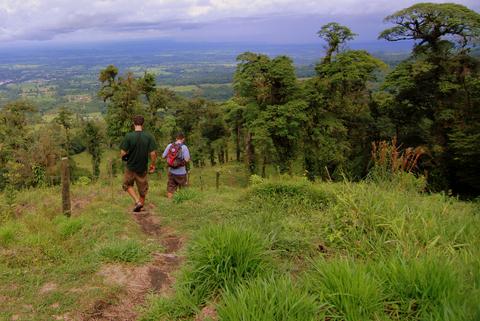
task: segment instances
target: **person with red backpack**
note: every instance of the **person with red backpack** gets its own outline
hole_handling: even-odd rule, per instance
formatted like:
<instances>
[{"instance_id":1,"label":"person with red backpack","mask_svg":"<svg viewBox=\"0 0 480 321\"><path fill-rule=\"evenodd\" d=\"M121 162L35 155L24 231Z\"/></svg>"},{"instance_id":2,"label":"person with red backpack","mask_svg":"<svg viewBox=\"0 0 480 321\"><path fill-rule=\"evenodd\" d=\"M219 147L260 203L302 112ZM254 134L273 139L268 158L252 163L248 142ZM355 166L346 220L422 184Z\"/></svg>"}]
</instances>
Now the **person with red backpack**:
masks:
<instances>
[{"instance_id":1,"label":"person with red backpack","mask_svg":"<svg viewBox=\"0 0 480 321\"><path fill-rule=\"evenodd\" d=\"M187 177L187 171L186 166L190 159L190 154L188 148L184 143L185 137L183 133L177 133L175 142L169 144L166 148L162 155L162 158L166 159L168 167L167 197L171 199L178 188L186 187L188 182Z\"/></svg>"}]
</instances>

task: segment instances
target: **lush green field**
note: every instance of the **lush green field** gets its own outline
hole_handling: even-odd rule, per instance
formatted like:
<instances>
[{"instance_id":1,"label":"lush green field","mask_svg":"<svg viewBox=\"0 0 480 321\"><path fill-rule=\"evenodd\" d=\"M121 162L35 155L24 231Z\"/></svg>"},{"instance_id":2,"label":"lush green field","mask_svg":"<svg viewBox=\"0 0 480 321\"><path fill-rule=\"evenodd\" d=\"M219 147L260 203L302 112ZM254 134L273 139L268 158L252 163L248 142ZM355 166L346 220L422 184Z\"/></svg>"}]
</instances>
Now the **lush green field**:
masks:
<instances>
[{"instance_id":1,"label":"lush green field","mask_svg":"<svg viewBox=\"0 0 480 321\"><path fill-rule=\"evenodd\" d=\"M193 169L190 178L191 188L178 193L172 202L164 198L165 174L152 174L147 208L163 228L181 238L183 246L177 254L182 258L182 265L171 272L175 281L172 291L158 293L154 290L132 308L141 320L191 320L207 311L220 320L477 320L480 316L480 209L478 203L466 203L442 194L427 195L417 192L423 183L409 176L398 176L387 182L337 183L309 183L302 178L278 177L266 181L258 177L248 178L243 166L231 163L217 168ZM80 316L100 302L107 302L112 306L123 302L129 285L111 284L105 271L140 270L154 261L157 254L167 251L156 238L144 233L128 211L132 203L121 190L119 177L111 181L107 180L73 187L73 217L66 219L60 213L59 188L34 189L19 193L12 205L2 196L3 212L14 212L0 227L0 320L49 320ZM220 189L216 191L215 180L217 170L220 174Z\"/></svg>"}]
</instances>

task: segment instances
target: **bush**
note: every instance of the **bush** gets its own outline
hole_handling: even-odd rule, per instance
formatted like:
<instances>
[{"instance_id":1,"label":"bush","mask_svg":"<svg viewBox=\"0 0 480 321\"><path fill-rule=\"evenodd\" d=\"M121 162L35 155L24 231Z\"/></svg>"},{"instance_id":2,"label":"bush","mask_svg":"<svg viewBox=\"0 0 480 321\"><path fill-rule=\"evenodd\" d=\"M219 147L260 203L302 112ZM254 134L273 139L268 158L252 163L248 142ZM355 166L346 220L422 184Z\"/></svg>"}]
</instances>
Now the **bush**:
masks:
<instances>
[{"instance_id":1,"label":"bush","mask_svg":"<svg viewBox=\"0 0 480 321\"><path fill-rule=\"evenodd\" d=\"M256 321L260 320L277 321L311 321L316 320L316 316L318 312L318 308L313 296L306 294L294 286L290 278L284 277L277 279L272 278L264 279L259 279L241 286L237 290L226 292L221 303L218 308L218 314L221 321Z\"/></svg>"},{"instance_id":2,"label":"bush","mask_svg":"<svg viewBox=\"0 0 480 321\"><path fill-rule=\"evenodd\" d=\"M367 320L375 320L382 319L383 314L383 301L384 297L380 285L373 276L369 273L364 265L355 265L350 261L346 259L334 259L330 261L320 259L313 263L313 270L306 274L304 281L311 292L317 296L321 304L326 304L326 317L330 320L344 320L348 321Z\"/></svg>"},{"instance_id":3,"label":"bush","mask_svg":"<svg viewBox=\"0 0 480 321\"><path fill-rule=\"evenodd\" d=\"M249 195L252 200L261 202L268 201L287 207L302 205L311 208L323 209L330 203L335 200L335 196L320 189L307 181L300 180L302 181L286 182L283 181L260 183L255 184L251 189Z\"/></svg>"},{"instance_id":4,"label":"bush","mask_svg":"<svg viewBox=\"0 0 480 321\"><path fill-rule=\"evenodd\" d=\"M104 261L111 262L124 262L141 263L147 261L149 253L141 244L134 240L121 240L114 243L112 243L100 249L99 254L103 259Z\"/></svg>"}]
</instances>

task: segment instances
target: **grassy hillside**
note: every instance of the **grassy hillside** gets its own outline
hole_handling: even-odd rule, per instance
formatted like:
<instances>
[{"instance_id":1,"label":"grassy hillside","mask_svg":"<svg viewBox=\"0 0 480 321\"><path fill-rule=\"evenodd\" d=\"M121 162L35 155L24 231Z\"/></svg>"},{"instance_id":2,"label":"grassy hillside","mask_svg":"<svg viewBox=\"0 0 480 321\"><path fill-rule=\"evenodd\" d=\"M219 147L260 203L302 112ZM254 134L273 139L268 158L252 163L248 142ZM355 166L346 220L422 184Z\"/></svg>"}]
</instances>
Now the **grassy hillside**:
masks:
<instances>
[{"instance_id":1,"label":"grassy hillside","mask_svg":"<svg viewBox=\"0 0 480 321\"><path fill-rule=\"evenodd\" d=\"M18 193L14 202L2 195L3 219L0 229L0 320L106 320L113 315L122 315L129 320L249 320L477 320L480 316L480 209L478 203L466 203L441 194L427 195L416 191L422 183L409 176L400 176L386 182L338 183L308 183L303 178L278 177L265 181L258 177L248 178L242 166L230 164L216 169L193 169L190 181L193 187L177 194L172 202L164 198L165 175L151 175L150 203L145 213L135 217L128 210L132 203L120 189L120 178L73 187L73 216L65 219L60 213L59 188L38 189ZM215 173L221 171L220 190L215 190Z\"/></svg>"}]
</instances>

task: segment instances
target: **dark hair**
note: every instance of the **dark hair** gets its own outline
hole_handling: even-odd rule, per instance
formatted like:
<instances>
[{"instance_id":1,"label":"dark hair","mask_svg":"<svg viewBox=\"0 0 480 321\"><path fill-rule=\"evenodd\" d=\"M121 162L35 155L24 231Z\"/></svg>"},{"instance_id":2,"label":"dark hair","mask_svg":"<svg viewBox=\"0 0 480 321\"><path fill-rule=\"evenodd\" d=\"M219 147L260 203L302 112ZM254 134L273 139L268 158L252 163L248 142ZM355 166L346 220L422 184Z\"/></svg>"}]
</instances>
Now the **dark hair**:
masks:
<instances>
[{"instance_id":1,"label":"dark hair","mask_svg":"<svg viewBox=\"0 0 480 321\"><path fill-rule=\"evenodd\" d=\"M134 125L139 126L143 126L144 122L144 117L140 115L137 115L133 117L133 121Z\"/></svg>"},{"instance_id":2,"label":"dark hair","mask_svg":"<svg viewBox=\"0 0 480 321\"><path fill-rule=\"evenodd\" d=\"M183 132L178 132L176 135L176 139L185 139L185 136Z\"/></svg>"}]
</instances>

